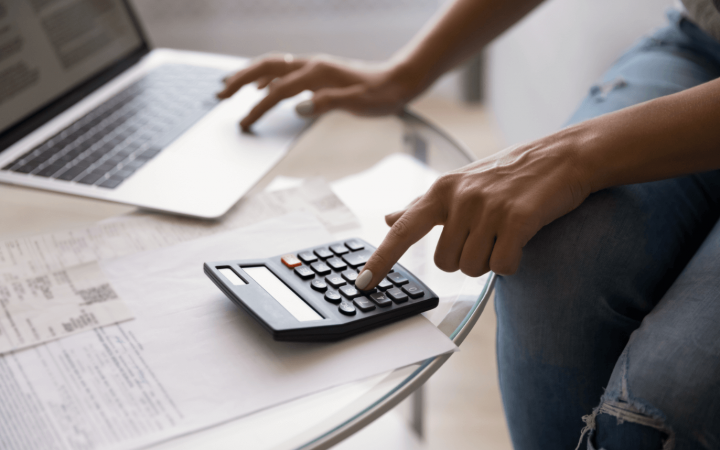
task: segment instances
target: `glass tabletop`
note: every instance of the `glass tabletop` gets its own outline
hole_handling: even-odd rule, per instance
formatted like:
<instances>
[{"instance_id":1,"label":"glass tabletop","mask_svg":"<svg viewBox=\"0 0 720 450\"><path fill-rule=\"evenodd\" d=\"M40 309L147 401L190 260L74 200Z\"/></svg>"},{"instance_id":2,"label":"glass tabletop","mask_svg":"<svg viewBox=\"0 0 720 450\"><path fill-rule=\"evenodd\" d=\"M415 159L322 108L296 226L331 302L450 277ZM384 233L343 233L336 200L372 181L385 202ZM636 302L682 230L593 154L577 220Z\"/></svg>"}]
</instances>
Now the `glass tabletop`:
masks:
<instances>
[{"instance_id":1,"label":"glass tabletop","mask_svg":"<svg viewBox=\"0 0 720 450\"><path fill-rule=\"evenodd\" d=\"M386 209L393 201L393 191L414 197L423 194L438 174L464 166L475 159L470 152L439 129L408 109L397 116L381 118L361 118L343 113L331 113L319 119L298 138L288 156L255 187L253 192L260 192L279 176L305 179L315 177L323 177L358 218L359 226L333 233L337 240L356 235L378 246L387 230L383 215L394 211ZM331 447L367 425L408 397L448 360L451 355L443 355L364 380L336 387L298 399L159 445L152 448L236 448L269 449L323 449ZM424 315L459 346L475 324L489 300L496 276L490 273L478 278L467 277L460 273L444 273L433 264L433 253L441 231L437 228L412 247L400 261L440 296L440 305ZM372 187L357 189L358 183ZM348 179L356 182L349 188Z\"/></svg>"}]
</instances>

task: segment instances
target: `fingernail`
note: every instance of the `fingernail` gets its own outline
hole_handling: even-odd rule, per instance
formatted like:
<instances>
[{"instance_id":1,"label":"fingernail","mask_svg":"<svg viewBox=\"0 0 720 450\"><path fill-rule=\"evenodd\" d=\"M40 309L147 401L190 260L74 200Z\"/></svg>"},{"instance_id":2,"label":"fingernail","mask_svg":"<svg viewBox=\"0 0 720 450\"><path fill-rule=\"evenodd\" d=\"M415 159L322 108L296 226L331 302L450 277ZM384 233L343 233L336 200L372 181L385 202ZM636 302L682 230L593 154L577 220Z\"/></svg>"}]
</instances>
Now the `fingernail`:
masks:
<instances>
[{"instance_id":1,"label":"fingernail","mask_svg":"<svg viewBox=\"0 0 720 450\"><path fill-rule=\"evenodd\" d=\"M361 290L362 290L366 288L372 279L373 275L371 271L369 270L364 270L357 278L355 282L355 287Z\"/></svg>"},{"instance_id":2,"label":"fingernail","mask_svg":"<svg viewBox=\"0 0 720 450\"><path fill-rule=\"evenodd\" d=\"M312 116L314 109L314 104L312 100L306 100L297 104L295 109L298 114L302 116Z\"/></svg>"}]
</instances>

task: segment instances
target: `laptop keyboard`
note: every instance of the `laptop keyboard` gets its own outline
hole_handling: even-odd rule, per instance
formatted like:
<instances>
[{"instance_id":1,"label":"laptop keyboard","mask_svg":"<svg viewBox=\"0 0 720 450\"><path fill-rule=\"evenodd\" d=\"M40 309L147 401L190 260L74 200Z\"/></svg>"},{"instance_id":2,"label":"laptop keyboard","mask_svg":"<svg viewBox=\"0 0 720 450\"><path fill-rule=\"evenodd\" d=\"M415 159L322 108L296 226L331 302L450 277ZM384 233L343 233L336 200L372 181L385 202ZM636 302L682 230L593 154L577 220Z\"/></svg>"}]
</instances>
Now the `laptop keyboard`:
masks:
<instances>
[{"instance_id":1,"label":"laptop keyboard","mask_svg":"<svg viewBox=\"0 0 720 450\"><path fill-rule=\"evenodd\" d=\"M184 65L163 65L145 76L42 144L24 154L3 168L3 170L112 189L118 186L197 121L218 103L215 93L221 89L220 79L227 73L218 69Z\"/></svg>"}]
</instances>

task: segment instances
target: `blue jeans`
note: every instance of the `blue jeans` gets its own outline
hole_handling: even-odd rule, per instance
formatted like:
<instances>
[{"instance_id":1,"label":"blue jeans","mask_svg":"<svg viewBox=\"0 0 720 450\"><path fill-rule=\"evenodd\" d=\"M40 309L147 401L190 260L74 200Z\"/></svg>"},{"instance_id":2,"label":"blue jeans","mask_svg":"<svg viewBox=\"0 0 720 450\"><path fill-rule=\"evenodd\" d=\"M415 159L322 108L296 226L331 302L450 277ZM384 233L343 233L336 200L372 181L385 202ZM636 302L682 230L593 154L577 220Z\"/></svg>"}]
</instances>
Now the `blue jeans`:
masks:
<instances>
[{"instance_id":1,"label":"blue jeans","mask_svg":"<svg viewBox=\"0 0 720 450\"><path fill-rule=\"evenodd\" d=\"M516 450L585 448L613 450L632 449L720 449L720 223L720 170L655 182L615 187L592 194L579 208L543 228L525 247L520 268L514 276L498 278L496 298L500 384L510 432ZM682 91L720 76L720 44L674 12L669 12L670 25L641 40L615 63L598 86L594 86L570 122L574 123L658 97Z\"/></svg>"}]
</instances>

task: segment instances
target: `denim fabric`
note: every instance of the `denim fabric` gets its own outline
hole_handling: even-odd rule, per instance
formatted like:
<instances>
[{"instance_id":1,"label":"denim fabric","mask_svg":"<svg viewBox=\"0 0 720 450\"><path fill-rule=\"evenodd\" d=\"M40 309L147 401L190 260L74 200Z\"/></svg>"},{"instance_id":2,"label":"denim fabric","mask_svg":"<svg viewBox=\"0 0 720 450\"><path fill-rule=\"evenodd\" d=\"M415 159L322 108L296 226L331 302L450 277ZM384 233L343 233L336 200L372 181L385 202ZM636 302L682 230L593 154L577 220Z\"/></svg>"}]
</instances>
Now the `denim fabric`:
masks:
<instances>
[{"instance_id":1,"label":"denim fabric","mask_svg":"<svg viewBox=\"0 0 720 450\"><path fill-rule=\"evenodd\" d=\"M720 170L655 182L616 187L592 194L579 208L543 228L527 245L517 274L498 278L496 296L498 323L498 361L503 402L515 450L575 448L587 423L581 448L613 450L632 449L720 449L720 224ZM720 76L720 44L674 12L669 12L670 25L645 38L624 54L591 91L569 123L574 123L701 84Z\"/></svg>"}]
</instances>

